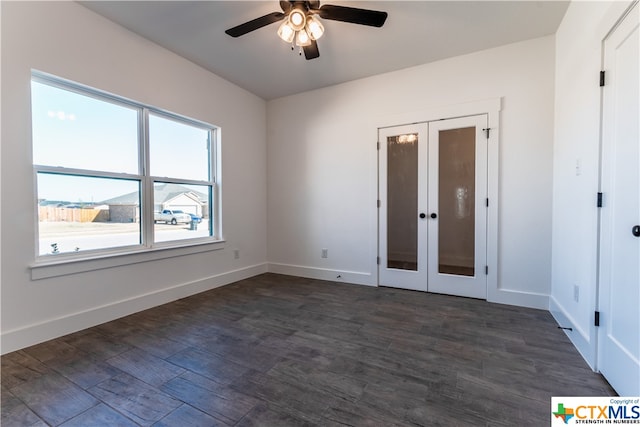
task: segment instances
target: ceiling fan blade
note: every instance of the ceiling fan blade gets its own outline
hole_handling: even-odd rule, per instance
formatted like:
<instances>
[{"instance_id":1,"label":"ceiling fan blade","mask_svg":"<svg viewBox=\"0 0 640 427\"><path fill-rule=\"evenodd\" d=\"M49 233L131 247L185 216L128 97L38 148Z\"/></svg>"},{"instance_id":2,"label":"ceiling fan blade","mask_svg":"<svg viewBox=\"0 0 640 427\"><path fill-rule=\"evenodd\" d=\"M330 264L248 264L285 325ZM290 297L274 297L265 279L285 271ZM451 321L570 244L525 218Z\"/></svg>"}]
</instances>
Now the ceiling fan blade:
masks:
<instances>
[{"instance_id":1,"label":"ceiling fan blade","mask_svg":"<svg viewBox=\"0 0 640 427\"><path fill-rule=\"evenodd\" d=\"M281 12L273 12L271 13L247 22L227 30L225 32L229 35L233 37L238 37L278 21L282 20L286 15Z\"/></svg>"},{"instance_id":2,"label":"ceiling fan blade","mask_svg":"<svg viewBox=\"0 0 640 427\"><path fill-rule=\"evenodd\" d=\"M291 2L286 0L281 0L279 3L281 8L285 13L289 12L292 6Z\"/></svg>"},{"instance_id":3,"label":"ceiling fan blade","mask_svg":"<svg viewBox=\"0 0 640 427\"><path fill-rule=\"evenodd\" d=\"M309 60L314 59L319 57L319 52L316 40L311 40L311 44L303 47L304 54L306 59Z\"/></svg>"},{"instance_id":4,"label":"ceiling fan blade","mask_svg":"<svg viewBox=\"0 0 640 427\"><path fill-rule=\"evenodd\" d=\"M333 20L377 27L382 27L388 15L386 12L364 9L355 8L333 5L323 5L318 11L319 16L325 19Z\"/></svg>"}]
</instances>

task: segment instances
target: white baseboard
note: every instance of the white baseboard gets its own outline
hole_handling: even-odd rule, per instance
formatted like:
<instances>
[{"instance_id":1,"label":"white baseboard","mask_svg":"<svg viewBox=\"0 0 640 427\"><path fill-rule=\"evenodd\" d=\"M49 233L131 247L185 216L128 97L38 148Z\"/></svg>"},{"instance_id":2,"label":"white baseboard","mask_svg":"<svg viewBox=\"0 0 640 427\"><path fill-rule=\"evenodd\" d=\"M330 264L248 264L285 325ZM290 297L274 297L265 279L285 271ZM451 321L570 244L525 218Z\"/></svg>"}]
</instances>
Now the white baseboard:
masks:
<instances>
[{"instance_id":1,"label":"white baseboard","mask_svg":"<svg viewBox=\"0 0 640 427\"><path fill-rule=\"evenodd\" d=\"M0 337L1 348L0 354L4 354L129 315L147 309L261 274L268 272L315 279L371 286L378 286L372 273L337 270L277 263L262 263L251 266L219 274L195 281L181 284L153 292L71 314L44 322L4 332ZM594 357L586 357L594 353L590 350L588 335L578 330L556 301L545 295L500 289L491 293L488 301L493 302L549 310L559 324L573 326L574 332L568 336L591 367Z\"/></svg>"},{"instance_id":2,"label":"white baseboard","mask_svg":"<svg viewBox=\"0 0 640 427\"><path fill-rule=\"evenodd\" d=\"M191 282L181 284L124 300L89 309L85 311L71 314L44 322L4 332L1 337L1 349L0 354L4 354L110 321L144 310L248 278L267 272L268 268L267 262L227 272Z\"/></svg>"},{"instance_id":3,"label":"white baseboard","mask_svg":"<svg viewBox=\"0 0 640 427\"><path fill-rule=\"evenodd\" d=\"M572 328L572 331L564 330L565 333L589 366L594 369L596 361L595 355L596 347L592 344L589 333L578 326L577 322L572 317L553 296L550 296L549 310L559 326Z\"/></svg>"},{"instance_id":4,"label":"white baseboard","mask_svg":"<svg viewBox=\"0 0 640 427\"><path fill-rule=\"evenodd\" d=\"M504 289L493 290L489 289L487 297L488 302L498 303L518 306L538 309L549 310L549 295Z\"/></svg>"},{"instance_id":5,"label":"white baseboard","mask_svg":"<svg viewBox=\"0 0 640 427\"><path fill-rule=\"evenodd\" d=\"M377 286L374 279L370 273L347 271L326 269L285 264L275 263L268 263L268 271L274 273L330 281L372 286Z\"/></svg>"},{"instance_id":6,"label":"white baseboard","mask_svg":"<svg viewBox=\"0 0 640 427\"><path fill-rule=\"evenodd\" d=\"M344 271L277 263L268 263L268 271L274 273L315 279L373 286L377 286L376 279L372 274L363 272ZM486 300L490 302L512 305L545 310L549 310L549 296L544 294L531 293L504 289L499 289L491 293Z\"/></svg>"}]
</instances>

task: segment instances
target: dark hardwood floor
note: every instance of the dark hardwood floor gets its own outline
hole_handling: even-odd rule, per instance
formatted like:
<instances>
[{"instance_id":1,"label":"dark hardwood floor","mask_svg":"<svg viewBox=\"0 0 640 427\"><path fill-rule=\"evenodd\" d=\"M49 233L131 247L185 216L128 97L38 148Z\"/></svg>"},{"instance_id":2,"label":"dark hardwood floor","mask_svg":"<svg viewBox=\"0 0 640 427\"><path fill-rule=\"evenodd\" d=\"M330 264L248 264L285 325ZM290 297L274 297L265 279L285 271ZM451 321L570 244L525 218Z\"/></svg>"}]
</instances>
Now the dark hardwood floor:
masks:
<instances>
[{"instance_id":1,"label":"dark hardwood floor","mask_svg":"<svg viewBox=\"0 0 640 427\"><path fill-rule=\"evenodd\" d=\"M550 396L611 395L615 393L600 375L592 372L546 311L493 304L478 300L391 289L342 284L270 274L265 274L2 356L2 426L60 425L67 426L277 426L435 426L545 426L550 424Z\"/></svg>"}]
</instances>

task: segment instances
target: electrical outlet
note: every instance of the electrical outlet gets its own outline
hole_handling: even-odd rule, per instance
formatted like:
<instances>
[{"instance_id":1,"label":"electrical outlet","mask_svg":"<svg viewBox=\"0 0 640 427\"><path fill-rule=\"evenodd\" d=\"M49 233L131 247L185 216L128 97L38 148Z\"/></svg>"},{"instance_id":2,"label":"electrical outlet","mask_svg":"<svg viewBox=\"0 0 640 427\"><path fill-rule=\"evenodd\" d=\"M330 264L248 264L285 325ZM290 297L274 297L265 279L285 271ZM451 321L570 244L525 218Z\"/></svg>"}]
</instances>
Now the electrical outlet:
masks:
<instances>
[{"instance_id":1,"label":"electrical outlet","mask_svg":"<svg viewBox=\"0 0 640 427\"><path fill-rule=\"evenodd\" d=\"M238 249L236 249L233 251L234 259L238 259L240 258L240 254Z\"/></svg>"},{"instance_id":2,"label":"electrical outlet","mask_svg":"<svg viewBox=\"0 0 640 427\"><path fill-rule=\"evenodd\" d=\"M579 302L579 287L578 285L574 285L574 298L575 302Z\"/></svg>"},{"instance_id":3,"label":"electrical outlet","mask_svg":"<svg viewBox=\"0 0 640 427\"><path fill-rule=\"evenodd\" d=\"M328 250L327 248L323 248L321 251L321 258L328 258Z\"/></svg>"}]
</instances>

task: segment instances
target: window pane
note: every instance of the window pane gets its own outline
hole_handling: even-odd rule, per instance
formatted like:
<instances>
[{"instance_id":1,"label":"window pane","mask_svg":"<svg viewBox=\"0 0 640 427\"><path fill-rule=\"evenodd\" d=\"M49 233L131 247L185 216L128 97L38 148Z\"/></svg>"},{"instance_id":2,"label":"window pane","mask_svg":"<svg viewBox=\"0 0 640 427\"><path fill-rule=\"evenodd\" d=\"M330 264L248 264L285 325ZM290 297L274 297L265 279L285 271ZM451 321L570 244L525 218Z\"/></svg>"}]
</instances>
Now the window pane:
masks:
<instances>
[{"instance_id":1,"label":"window pane","mask_svg":"<svg viewBox=\"0 0 640 427\"><path fill-rule=\"evenodd\" d=\"M418 267L418 245L417 222L418 198L418 134L391 136L387 138L387 239L387 268L417 271Z\"/></svg>"},{"instance_id":2,"label":"window pane","mask_svg":"<svg viewBox=\"0 0 640 427\"><path fill-rule=\"evenodd\" d=\"M210 163L209 130L197 127L156 115L149 114L149 123L150 166L152 176L208 181L210 176L209 171Z\"/></svg>"},{"instance_id":3,"label":"window pane","mask_svg":"<svg viewBox=\"0 0 640 427\"><path fill-rule=\"evenodd\" d=\"M33 160L34 164L110 172L138 174L138 113L136 109L93 98L38 82L32 80L32 110Z\"/></svg>"},{"instance_id":4,"label":"window pane","mask_svg":"<svg viewBox=\"0 0 640 427\"><path fill-rule=\"evenodd\" d=\"M474 276L475 254L475 141L476 127L446 130L439 133L439 179L438 200L439 212L438 229L439 233L438 250L438 269L439 273L469 276Z\"/></svg>"},{"instance_id":5,"label":"window pane","mask_svg":"<svg viewBox=\"0 0 640 427\"><path fill-rule=\"evenodd\" d=\"M34 72L31 79L33 165L37 183L35 196L38 204L38 252L40 256L101 250L109 254L116 254L133 249L153 249L156 242L173 242L183 245L192 239L194 244L211 240L219 231L211 212L219 212L219 206L211 207L215 193L213 156L218 147L212 143L214 128L197 121L162 112L134 102Z\"/></svg>"},{"instance_id":6,"label":"window pane","mask_svg":"<svg viewBox=\"0 0 640 427\"><path fill-rule=\"evenodd\" d=\"M39 230L39 255L67 253L136 245L141 243L139 215L140 199L140 181L42 173L37 174Z\"/></svg>"},{"instance_id":7,"label":"window pane","mask_svg":"<svg viewBox=\"0 0 640 427\"><path fill-rule=\"evenodd\" d=\"M211 186L201 185L192 185L156 182L154 186L154 233L156 242L160 242L207 237L212 235L212 220L210 212Z\"/></svg>"}]
</instances>

